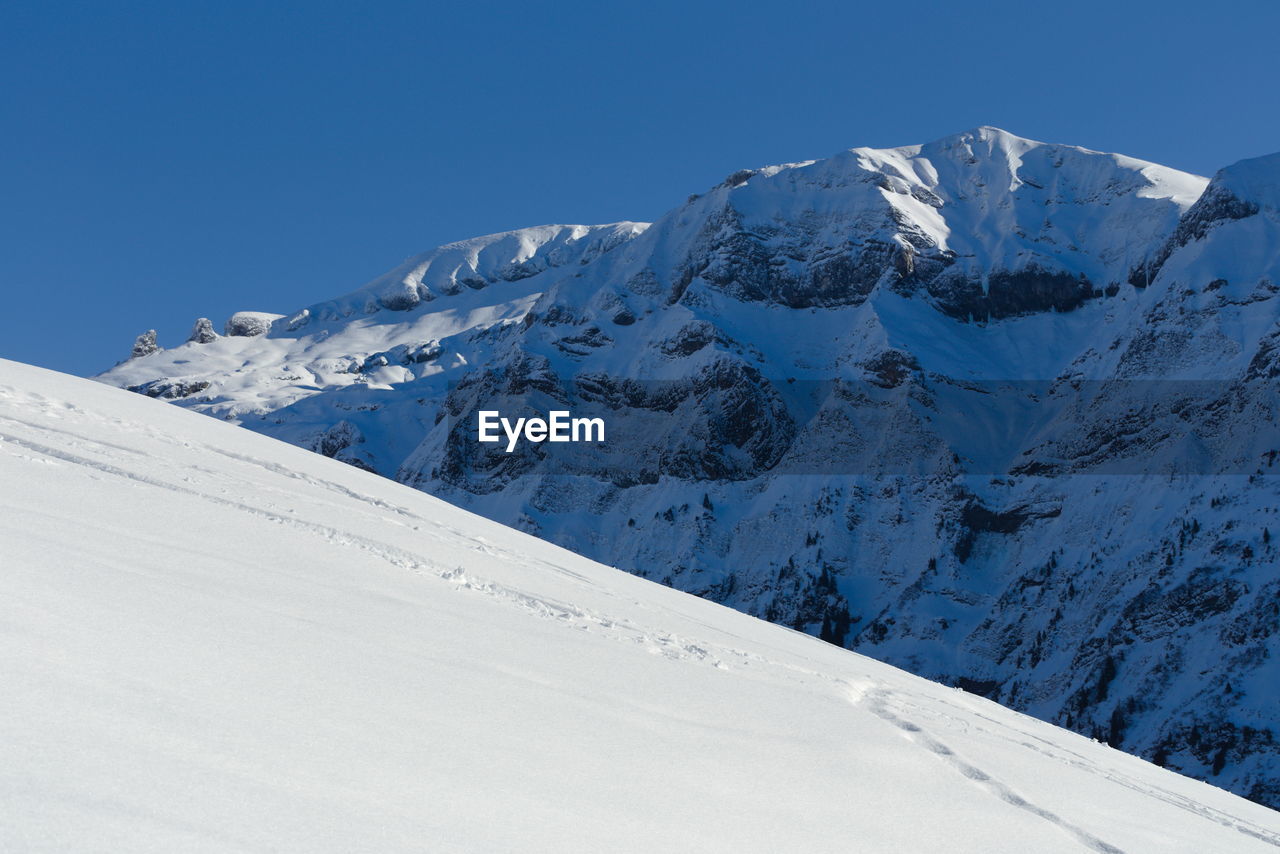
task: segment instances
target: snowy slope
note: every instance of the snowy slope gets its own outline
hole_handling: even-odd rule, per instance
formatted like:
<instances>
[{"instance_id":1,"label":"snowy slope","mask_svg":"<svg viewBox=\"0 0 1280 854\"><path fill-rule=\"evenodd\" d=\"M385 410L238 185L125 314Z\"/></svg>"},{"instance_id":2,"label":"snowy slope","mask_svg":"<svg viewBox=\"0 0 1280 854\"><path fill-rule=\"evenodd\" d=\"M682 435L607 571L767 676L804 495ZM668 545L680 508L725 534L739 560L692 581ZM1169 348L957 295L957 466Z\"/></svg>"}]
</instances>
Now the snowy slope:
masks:
<instances>
[{"instance_id":1,"label":"snowy slope","mask_svg":"<svg viewBox=\"0 0 1280 854\"><path fill-rule=\"evenodd\" d=\"M399 485L264 437L94 383L0 361L0 623L8 640L0 648L2 743L0 849L31 851L497 850L1266 851L1280 846L1277 813L991 703L578 557Z\"/></svg>"}]
</instances>

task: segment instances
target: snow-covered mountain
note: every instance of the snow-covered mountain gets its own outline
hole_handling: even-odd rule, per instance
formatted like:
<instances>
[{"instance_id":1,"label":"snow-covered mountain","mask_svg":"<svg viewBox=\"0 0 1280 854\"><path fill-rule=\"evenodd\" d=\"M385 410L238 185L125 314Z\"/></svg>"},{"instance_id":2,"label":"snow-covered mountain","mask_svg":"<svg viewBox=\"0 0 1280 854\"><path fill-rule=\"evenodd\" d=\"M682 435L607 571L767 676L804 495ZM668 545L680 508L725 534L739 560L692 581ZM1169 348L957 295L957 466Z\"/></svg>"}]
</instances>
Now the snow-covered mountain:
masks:
<instances>
[{"instance_id":1,"label":"snow-covered mountain","mask_svg":"<svg viewBox=\"0 0 1280 854\"><path fill-rule=\"evenodd\" d=\"M225 419L385 475L588 556L979 693L1271 805L1280 805L1277 683L1271 671L1279 627L1276 377L1280 375L1280 217L1276 203L1280 157L1244 162L1207 180L1127 157L1031 141L983 127L918 147L848 150L829 159L739 172L648 226L547 227L482 238L423 255L356 293L283 317L230 322L223 337L199 323L189 343L159 351L148 337L102 380ZM528 447L514 454L475 442L475 411L487 407L524 414L556 407L605 414L612 438L601 446Z\"/></svg>"},{"instance_id":2,"label":"snow-covered mountain","mask_svg":"<svg viewBox=\"0 0 1280 854\"><path fill-rule=\"evenodd\" d=\"M1271 810L985 700L595 563L397 484L261 436L90 382L0 360L0 555L4 756L0 847L7 851L544 851L779 850L1205 852L1271 851L1280 845L1280 821Z\"/></svg>"}]
</instances>

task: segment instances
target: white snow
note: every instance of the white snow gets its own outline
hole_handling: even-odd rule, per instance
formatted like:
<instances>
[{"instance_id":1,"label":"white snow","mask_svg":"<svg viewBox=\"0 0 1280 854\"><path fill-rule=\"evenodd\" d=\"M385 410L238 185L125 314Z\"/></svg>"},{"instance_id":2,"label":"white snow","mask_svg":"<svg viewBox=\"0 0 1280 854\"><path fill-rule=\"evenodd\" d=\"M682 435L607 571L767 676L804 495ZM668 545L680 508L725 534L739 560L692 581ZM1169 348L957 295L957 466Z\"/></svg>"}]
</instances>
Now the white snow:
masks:
<instances>
[{"instance_id":1,"label":"white snow","mask_svg":"<svg viewBox=\"0 0 1280 854\"><path fill-rule=\"evenodd\" d=\"M443 295L453 296L468 288L479 289L493 283L518 281L576 262L584 263L643 232L649 224L628 221L603 225L544 225L493 234L447 244L408 259L397 267L354 292L309 308L310 316L322 320L343 318L355 313L372 313L401 301L399 305L414 304Z\"/></svg>"},{"instance_id":2,"label":"white snow","mask_svg":"<svg viewBox=\"0 0 1280 854\"><path fill-rule=\"evenodd\" d=\"M1214 180L1238 197L1273 211L1280 210L1280 153L1244 160L1220 171Z\"/></svg>"},{"instance_id":3,"label":"white snow","mask_svg":"<svg viewBox=\"0 0 1280 854\"><path fill-rule=\"evenodd\" d=\"M0 849L28 851L566 851L1265 851L1280 845L1278 813L983 700L595 563L381 478L265 437L103 385L0 360L0 752Z\"/></svg>"}]
</instances>

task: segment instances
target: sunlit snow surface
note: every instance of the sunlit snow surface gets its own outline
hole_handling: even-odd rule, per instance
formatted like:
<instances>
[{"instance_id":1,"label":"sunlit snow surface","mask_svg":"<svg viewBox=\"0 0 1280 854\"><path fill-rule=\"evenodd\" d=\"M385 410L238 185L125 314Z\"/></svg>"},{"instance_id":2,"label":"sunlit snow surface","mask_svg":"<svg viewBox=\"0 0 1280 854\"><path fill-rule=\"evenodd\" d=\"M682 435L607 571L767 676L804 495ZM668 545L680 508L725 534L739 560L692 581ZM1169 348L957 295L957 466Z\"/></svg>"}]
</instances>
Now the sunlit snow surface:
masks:
<instances>
[{"instance_id":1,"label":"sunlit snow surface","mask_svg":"<svg viewBox=\"0 0 1280 854\"><path fill-rule=\"evenodd\" d=\"M14 363L0 363L0 850L153 851L605 851L1264 851L1280 846L1280 814L1059 729L807 637L613 570L350 466L137 395Z\"/></svg>"}]
</instances>

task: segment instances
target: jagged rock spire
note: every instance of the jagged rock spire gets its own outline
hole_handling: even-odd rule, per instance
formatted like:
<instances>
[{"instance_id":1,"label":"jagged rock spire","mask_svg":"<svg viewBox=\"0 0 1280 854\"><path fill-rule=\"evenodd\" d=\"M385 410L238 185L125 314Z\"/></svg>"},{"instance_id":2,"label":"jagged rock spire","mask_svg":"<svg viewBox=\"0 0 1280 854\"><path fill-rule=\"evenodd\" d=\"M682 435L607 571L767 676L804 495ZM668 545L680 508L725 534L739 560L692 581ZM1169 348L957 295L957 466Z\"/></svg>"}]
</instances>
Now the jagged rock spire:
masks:
<instances>
[{"instance_id":1,"label":"jagged rock spire","mask_svg":"<svg viewBox=\"0 0 1280 854\"><path fill-rule=\"evenodd\" d=\"M133 345L130 358L140 358L162 350L157 343L157 334L155 330L151 329L137 336Z\"/></svg>"},{"instance_id":2,"label":"jagged rock spire","mask_svg":"<svg viewBox=\"0 0 1280 854\"><path fill-rule=\"evenodd\" d=\"M207 318L201 316L196 322L188 339L188 342L202 344L206 344L216 340L219 336L214 330L211 321Z\"/></svg>"}]
</instances>

